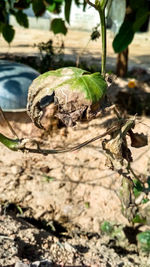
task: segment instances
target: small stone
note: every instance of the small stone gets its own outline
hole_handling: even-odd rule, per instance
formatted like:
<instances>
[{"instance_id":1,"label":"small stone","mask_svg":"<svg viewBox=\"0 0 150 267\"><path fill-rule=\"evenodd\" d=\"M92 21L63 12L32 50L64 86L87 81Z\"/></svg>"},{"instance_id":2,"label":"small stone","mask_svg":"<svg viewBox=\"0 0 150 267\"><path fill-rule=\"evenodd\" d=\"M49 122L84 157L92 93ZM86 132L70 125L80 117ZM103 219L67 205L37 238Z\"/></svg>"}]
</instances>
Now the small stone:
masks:
<instances>
[{"instance_id":1,"label":"small stone","mask_svg":"<svg viewBox=\"0 0 150 267\"><path fill-rule=\"evenodd\" d=\"M34 262L29 266L31 267L50 267L54 266L51 261L47 260L41 260L43 261L38 261ZM27 266L22 266L25 267Z\"/></svg>"},{"instance_id":2,"label":"small stone","mask_svg":"<svg viewBox=\"0 0 150 267\"><path fill-rule=\"evenodd\" d=\"M11 170L12 174L17 175L15 174L20 174L23 170L21 166L13 165L15 166L11 166Z\"/></svg>"},{"instance_id":3,"label":"small stone","mask_svg":"<svg viewBox=\"0 0 150 267\"><path fill-rule=\"evenodd\" d=\"M68 252L73 253L77 252L76 251L76 249L71 245L67 242L64 243L64 247Z\"/></svg>"},{"instance_id":4,"label":"small stone","mask_svg":"<svg viewBox=\"0 0 150 267\"><path fill-rule=\"evenodd\" d=\"M1 177L3 177L7 176L7 172L2 172L1 175Z\"/></svg>"},{"instance_id":5,"label":"small stone","mask_svg":"<svg viewBox=\"0 0 150 267\"><path fill-rule=\"evenodd\" d=\"M46 174L50 172L51 169L47 166L43 167L41 167L40 170L41 172L46 173Z\"/></svg>"}]
</instances>

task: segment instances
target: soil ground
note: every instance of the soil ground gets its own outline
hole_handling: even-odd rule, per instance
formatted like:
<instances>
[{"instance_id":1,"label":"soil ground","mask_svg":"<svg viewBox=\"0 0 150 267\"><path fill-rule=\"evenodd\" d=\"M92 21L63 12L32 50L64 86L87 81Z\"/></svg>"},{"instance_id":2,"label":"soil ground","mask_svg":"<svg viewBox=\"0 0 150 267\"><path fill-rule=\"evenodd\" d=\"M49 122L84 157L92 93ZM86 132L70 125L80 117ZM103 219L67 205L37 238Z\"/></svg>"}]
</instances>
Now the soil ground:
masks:
<instances>
[{"instance_id":1,"label":"soil ground","mask_svg":"<svg viewBox=\"0 0 150 267\"><path fill-rule=\"evenodd\" d=\"M117 192L120 186L120 180L117 173L109 169L105 164L105 158L100 139L76 152L46 156L10 151L0 144L0 200L1 204L0 219L0 266L14 266L19 262L26 264L36 262L34 266L82 266L121 267L135 266L146 267L150 266L150 256L139 253L136 244L125 244L121 246L107 236L103 235L100 230L101 224L105 219L120 225L129 226L128 222L122 214ZM31 134L47 142L50 148L71 146L85 141L106 131L114 117L114 113L109 113L88 123L80 124L67 130L59 129L54 125L53 129L48 137L34 127L26 114L23 121L19 114L16 121L11 114L6 114L20 138ZM1 53L24 54L28 56L38 52L32 45L36 42L47 41L52 33L42 31L17 29L16 36L10 48L0 38ZM148 45L149 35L136 36L134 45L130 45L131 59L148 69L149 49ZM148 164L150 155L149 145L142 148L132 148L133 159L132 168L138 176L148 175ZM88 33L71 31L65 41L66 54L78 53L88 41ZM143 116L138 118L135 131L149 135L150 129L150 117ZM128 80L118 79L115 84L113 97L127 86ZM85 55L92 50L92 57L99 57L99 43L91 43ZM111 47L111 35L108 44L108 62L111 58L111 66L114 66L115 56ZM150 90L149 83L136 81L148 94ZM8 134L8 129L1 119L1 131ZM41 260L45 260L45 265L42 265ZM143 43L141 48L141 39Z\"/></svg>"},{"instance_id":2,"label":"soil ground","mask_svg":"<svg viewBox=\"0 0 150 267\"><path fill-rule=\"evenodd\" d=\"M53 36L52 32L41 30L16 28L16 34L14 39L10 46L0 37L1 56L4 53L26 56L28 55L28 57L36 55L39 53L38 48L33 45L42 42L46 42L52 38L56 46L60 45L60 40L64 39L65 48L64 53L66 56L66 60L77 59L77 56L81 54L86 62L87 67L91 67L91 65L98 65L101 54L101 42L99 38L97 41L89 41L90 37L90 33L81 31L69 30L66 37L60 36ZM142 67L150 71L150 57L149 48L150 36L150 32L145 33L139 33L135 35L134 40L129 47L129 54L130 52L129 61L129 69L138 64L142 69ZM116 64L116 55L113 50L112 46L112 42L114 37L112 32L108 30L107 35L108 42L107 43L107 69L114 72Z\"/></svg>"}]
</instances>

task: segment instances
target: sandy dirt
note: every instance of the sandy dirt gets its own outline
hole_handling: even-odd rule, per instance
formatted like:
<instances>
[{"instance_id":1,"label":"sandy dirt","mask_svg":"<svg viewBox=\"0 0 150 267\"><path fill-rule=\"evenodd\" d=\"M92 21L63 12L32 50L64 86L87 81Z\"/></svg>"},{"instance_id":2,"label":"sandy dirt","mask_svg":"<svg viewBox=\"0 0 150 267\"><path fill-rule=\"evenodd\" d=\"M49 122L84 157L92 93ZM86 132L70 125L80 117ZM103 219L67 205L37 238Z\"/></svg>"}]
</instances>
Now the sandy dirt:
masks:
<instances>
[{"instance_id":1,"label":"sandy dirt","mask_svg":"<svg viewBox=\"0 0 150 267\"><path fill-rule=\"evenodd\" d=\"M0 230L0 238L2 246L0 252L0 262L1 266L8 266L20 261L28 264L35 261L44 259L52 262L52 267L56 264L64 266L147 266L148 258L142 255L138 256L136 245L131 244L119 249L117 244L111 244L109 237L103 236L100 230L101 223L106 220L122 225L129 226L127 219L122 215L121 210L120 201L116 195L120 186L120 180L117 173L108 169L105 165L106 159L101 146L101 141L97 141L78 151L54 156L54 155L45 156L18 152L13 152L1 145L0 164L0 175L1 179L0 196L1 205ZM55 130L47 140L47 147L53 148L58 147L64 147L82 142L88 139L104 132L112 119L112 114L105 117L94 120L89 123L78 125L75 129L69 128L66 137L63 130ZM147 174L147 165L150 154L148 146L139 149L132 148L134 162L132 165L134 171L139 175ZM150 119L142 117L137 125L135 131L143 132L149 135L149 131ZM19 131L20 136L25 134Z\"/></svg>"},{"instance_id":2,"label":"sandy dirt","mask_svg":"<svg viewBox=\"0 0 150 267\"><path fill-rule=\"evenodd\" d=\"M43 30L15 28L16 32L15 37L10 46L5 42L1 36L0 40L1 54L6 53L10 54L14 53L17 55L26 55L31 56L39 54L38 48L33 45L42 42L46 42L52 38L56 47L59 45L61 40L64 40L65 49L64 52L66 60L70 60L72 59L77 60L77 57L80 55L84 56L84 59L88 68L91 64L95 65L99 65L99 59L101 56L101 42L99 38L97 41L89 41L90 37L90 33L81 31L69 30L67 36L56 36L51 32ZM134 40L129 47L130 54L129 61L129 69L138 64L142 67L150 71L150 56L149 52L150 32L145 33L135 34ZM108 43L107 41L107 67L108 71L114 71L116 67L116 59L117 55L113 52L112 43L114 37L112 32L108 29L107 34Z\"/></svg>"}]
</instances>

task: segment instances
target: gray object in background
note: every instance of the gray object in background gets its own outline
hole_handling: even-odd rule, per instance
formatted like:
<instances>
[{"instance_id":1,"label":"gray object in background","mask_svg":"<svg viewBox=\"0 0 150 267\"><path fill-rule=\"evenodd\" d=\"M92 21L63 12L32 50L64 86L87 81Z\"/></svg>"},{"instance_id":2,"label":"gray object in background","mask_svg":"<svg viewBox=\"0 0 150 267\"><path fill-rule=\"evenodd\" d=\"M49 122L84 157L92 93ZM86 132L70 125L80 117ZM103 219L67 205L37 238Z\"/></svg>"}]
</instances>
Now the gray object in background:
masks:
<instances>
[{"instance_id":1,"label":"gray object in background","mask_svg":"<svg viewBox=\"0 0 150 267\"><path fill-rule=\"evenodd\" d=\"M0 60L0 105L3 111L11 111L9 112L18 111L25 111L26 109L27 101L28 89L33 80L40 74L37 71L32 68L20 63L3 60Z\"/></svg>"}]
</instances>

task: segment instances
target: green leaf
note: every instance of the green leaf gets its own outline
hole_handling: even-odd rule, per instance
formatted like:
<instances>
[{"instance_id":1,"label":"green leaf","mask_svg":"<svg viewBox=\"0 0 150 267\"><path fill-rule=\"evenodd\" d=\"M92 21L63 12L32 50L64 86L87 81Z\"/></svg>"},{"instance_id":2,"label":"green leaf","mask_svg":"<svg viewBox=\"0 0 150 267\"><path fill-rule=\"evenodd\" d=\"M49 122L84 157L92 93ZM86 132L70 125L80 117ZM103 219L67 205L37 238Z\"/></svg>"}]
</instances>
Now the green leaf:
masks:
<instances>
[{"instance_id":1,"label":"green leaf","mask_svg":"<svg viewBox=\"0 0 150 267\"><path fill-rule=\"evenodd\" d=\"M65 0L44 0L45 6L46 4L46 9L53 13L58 14L61 12L61 8L64 1Z\"/></svg>"},{"instance_id":2,"label":"green leaf","mask_svg":"<svg viewBox=\"0 0 150 267\"><path fill-rule=\"evenodd\" d=\"M142 198L141 204L144 204L149 202L149 199L148 198L144 198L143 200Z\"/></svg>"},{"instance_id":3,"label":"green leaf","mask_svg":"<svg viewBox=\"0 0 150 267\"><path fill-rule=\"evenodd\" d=\"M33 82L39 85L47 80L52 81L49 85L49 92L50 94L54 91L59 89L65 86L65 85L69 86L69 90L73 90L72 91L76 90L84 93L86 99L90 100L94 103L100 100L105 92L106 92L106 89L107 85L104 79L99 72L91 74L88 72L79 68L71 67L66 67L68 68L63 68L52 71L47 72L39 76Z\"/></svg>"},{"instance_id":4,"label":"green leaf","mask_svg":"<svg viewBox=\"0 0 150 267\"><path fill-rule=\"evenodd\" d=\"M29 26L29 24L27 15L20 10L16 13L16 15L15 16L18 23L25 28L28 28Z\"/></svg>"},{"instance_id":5,"label":"green leaf","mask_svg":"<svg viewBox=\"0 0 150 267\"><path fill-rule=\"evenodd\" d=\"M133 192L136 198L137 197L141 194L142 191L143 193L144 189L141 182L139 180L135 179L133 180L134 184Z\"/></svg>"},{"instance_id":6,"label":"green leaf","mask_svg":"<svg viewBox=\"0 0 150 267\"><path fill-rule=\"evenodd\" d=\"M89 203L88 201L84 203L85 207L85 208L89 209L90 207L90 201Z\"/></svg>"},{"instance_id":7,"label":"green leaf","mask_svg":"<svg viewBox=\"0 0 150 267\"><path fill-rule=\"evenodd\" d=\"M11 43L12 39L13 40L15 33L15 31L11 25L7 24L5 24L2 28L2 34L5 40L9 43Z\"/></svg>"},{"instance_id":8,"label":"green leaf","mask_svg":"<svg viewBox=\"0 0 150 267\"><path fill-rule=\"evenodd\" d=\"M56 104L57 112L57 116L64 119L65 115L68 120L70 119L74 122L81 119L84 113L85 119L89 119L100 110L101 100L105 94L107 86L107 84L103 78L100 73L95 73L91 74L84 70L78 68L72 67L62 68L55 71L50 71L43 74L33 81L29 89L28 100L28 111L31 118L37 126L43 128L40 122L41 114L42 116L41 110L46 106L52 103ZM71 117L75 114L75 117Z\"/></svg>"},{"instance_id":9,"label":"green leaf","mask_svg":"<svg viewBox=\"0 0 150 267\"><path fill-rule=\"evenodd\" d=\"M45 175L44 174L45 182L51 182L55 180L55 177L52 177Z\"/></svg>"},{"instance_id":10,"label":"green leaf","mask_svg":"<svg viewBox=\"0 0 150 267\"><path fill-rule=\"evenodd\" d=\"M130 7L134 10L140 9L145 6L148 6L148 1L146 0L135 0L137 1L133 0L130 0L129 3Z\"/></svg>"},{"instance_id":11,"label":"green leaf","mask_svg":"<svg viewBox=\"0 0 150 267\"><path fill-rule=\"evenodd\" d=\"M101 228L100 226L102 232L103 232L107 234L111 234L113 232L114 228L114 227L110 222L106 221L105 221L101 224Z\"/></svg>"},{"instance_id":12,"label":"green leaf","mask_svg":"<svg viewBox=\"0 0 150 267\"><path fill-rule=\"evenodd\" d=\"M33 0L32 3L32 8L36 17L42 16L44 13L46 9L46 7L43 0Z\"/></svg>"},{"instance_id":13,"label":"green leaf","mask_svg":"<svg viewBox=\"0 0 150 267\"><path fill-rule=\"evenodd\" d=\"M23 211L21 207L18 205L16 205L17 208L20 214L23 215Z\"/></svg>"},{"instance_id":14,"label":"green leaf","mask_svg":"<svg viewBox=\"0 0 150 267\"><path fill-rule=\"evenodd\" d=\"M124 242L125 242L126 237L124 232L123 225L115 225L111 235L111 237L121 242L121 241Z\"/></svg>"},{"instance_id":15,"label":"green leaf","mask_svg":"<svg viewBox=\"0 0 150 267\"><path fill-rule=\"evenodd\" d=\"M133 23L129 21L124 21L124 23L122 24L118 33L115 37L113 41L113 47L115 52L118 53L119 53L126 49L131 42L132 42L134 35L133 27Z\"/></svg>"},{"instance_id":16,"label":"green leaf","mask_svg":"<svg viewBox=\"0 0 150 267\"><path fill-rule=\"evenodd\" d=\"M54 3L50 5L46 8L49 12L53 12L54 11L56 7L56 3Z\"/></svg>"},{"instance_id":17,"label":"green leaf","mask_svg":"<svg viewBox=\"0 0 150 267\"><path fill-rule=\"evenodd\" d=\"M147 182L148 186L148 189L150 189L150 176L148 176Z\"/></svg>"},{"instance_id":18,"label":"green leaf","mask_svg":"<svg viewBox=\"0 0 150 267\"><path fill-rule=\"evenodd\" d=\"M136 215L133 219L132 222L135 223L145 224L146 223L146 219L139 216L141 215L137 214Z\"/></svg>"},{"instance_id":19,"label":"green leaf","mask_svg":"<svg viewBox=\"0 0 150 267\"><path fill-rule=\"evenodd\" d=\"M142 251L146 252L150 252L150 230L147 230L147 231L140 233L137 235L138 246Z\"/></svg>"},{"instance_id":20,"label":"green leaf","mask_svg":"<svg viewBox=\"0 0 150 267\"><path fill-rule=\"evenodd\" d=\"M29 8L32 0L16 0L18 1L14 0L9 2L14 2L13 6L15 6L13 7L19 10L21 10Z\"/></svg>"},{"instance_id":21,"label":"green leaf","mask_svg":"<svg viewBox=\"0 0 150 267\"><path fill-rule=\"evenodd\" d=\"M51 25L51 30L55 33L53 34L57 34L61 33L65 35L66 35L67 31L67 29L65 25L65 22L60 18L56 18L52 20Z\"/></svg>"},{"instance_id":22,"label":"green leaf","mask_svg":"<svg viewBox=\"0 0 150 267\"><path fill-rule=\"evenodd\" d=\"M144 8L141 8L137 11L136 16L135 23L134 21L133 27L133 31L135 32L139 31L142 26L146 21L148 19L149 13L149 11L146 7L142 7Z\"/></svg>"},{"instance_id":23,"label":"green leaf","mask_svg":"<svg viewBox=\"0 0 150 267\"><path fill-rule=\"evenodd\" d=\"M68 23L70 23L70 16L71 10L72 0L65 0L65 5L64 10L65 14L65 18Z\"/></svg>"}]
</instances>

